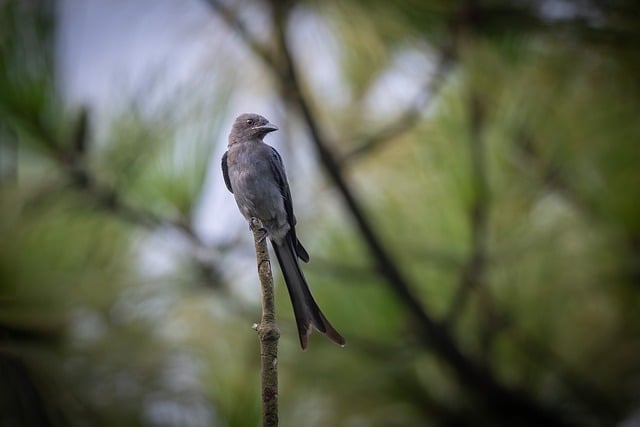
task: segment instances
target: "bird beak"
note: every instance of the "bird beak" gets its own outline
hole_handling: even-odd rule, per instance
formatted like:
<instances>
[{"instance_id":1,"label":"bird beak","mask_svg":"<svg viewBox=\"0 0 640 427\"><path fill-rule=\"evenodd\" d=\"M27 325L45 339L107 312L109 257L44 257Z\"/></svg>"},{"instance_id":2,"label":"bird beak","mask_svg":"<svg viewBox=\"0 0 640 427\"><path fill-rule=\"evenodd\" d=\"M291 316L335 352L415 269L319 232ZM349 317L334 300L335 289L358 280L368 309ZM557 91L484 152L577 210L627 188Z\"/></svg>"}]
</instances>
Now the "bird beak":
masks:
<instances>
[{"instance_id":1,"label":"bird beak","mask_svg":"<svg viewBox=\"0 0 640 427\"><path fill-rule=\"evenodd\" d=\"M267 124L260 126L256 127L256 129L257 129L264 132L265 133L273 132L278 130L278 127L270 123L267 123Z\"/></svg>"}]
</instances>

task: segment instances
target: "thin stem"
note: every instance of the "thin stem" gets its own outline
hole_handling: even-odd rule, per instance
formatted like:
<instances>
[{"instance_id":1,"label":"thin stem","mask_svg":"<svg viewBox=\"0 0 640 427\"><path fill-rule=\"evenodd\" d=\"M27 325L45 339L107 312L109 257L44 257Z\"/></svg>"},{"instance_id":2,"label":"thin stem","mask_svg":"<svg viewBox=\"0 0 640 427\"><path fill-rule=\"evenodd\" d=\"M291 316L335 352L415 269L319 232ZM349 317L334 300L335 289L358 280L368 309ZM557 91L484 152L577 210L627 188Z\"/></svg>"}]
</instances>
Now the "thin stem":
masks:
<instances>
[{"instance_id":1,"label":"thin stem","mask_svg":"<svg viewBox=\"0 0 640 427\"><path fill-rule=\"evenodd\" d=\"M258 219L252 218L251 223L254 239L258 272L262 293L262 315L260 324L255 326L260 342L261 366L262 422L263 427L273 427L278 425L278 378L277 359L278 343L280 332L275 320L274 286L268 250L262 224Z\"/></svg>"}]
</instances>

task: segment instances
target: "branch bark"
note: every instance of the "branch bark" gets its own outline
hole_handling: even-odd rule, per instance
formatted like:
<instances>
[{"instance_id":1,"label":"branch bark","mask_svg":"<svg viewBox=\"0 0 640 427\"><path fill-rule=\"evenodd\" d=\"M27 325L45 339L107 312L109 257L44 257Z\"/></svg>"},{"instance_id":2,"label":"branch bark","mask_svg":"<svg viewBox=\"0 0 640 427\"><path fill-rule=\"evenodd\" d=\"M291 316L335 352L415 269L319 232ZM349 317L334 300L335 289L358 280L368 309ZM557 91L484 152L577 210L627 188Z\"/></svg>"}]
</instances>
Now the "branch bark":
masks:
<instances>
[{"instance_id":1,"label":"branch bark","mask_svg":"<svg viewBox=\"0 0 640 427\"><path fill-rule=\"evenodd\" d=\"M277 355L280 332L275 320L274 287L270 261L263 226L258 219L252 217L251 226L253 233L258 272L262 294L262 313L261 322L253 326L258 334L260 344L261 366L262 423L263 427L274 427L278 425L278 380Z\"/></svg>"}]
</instances>

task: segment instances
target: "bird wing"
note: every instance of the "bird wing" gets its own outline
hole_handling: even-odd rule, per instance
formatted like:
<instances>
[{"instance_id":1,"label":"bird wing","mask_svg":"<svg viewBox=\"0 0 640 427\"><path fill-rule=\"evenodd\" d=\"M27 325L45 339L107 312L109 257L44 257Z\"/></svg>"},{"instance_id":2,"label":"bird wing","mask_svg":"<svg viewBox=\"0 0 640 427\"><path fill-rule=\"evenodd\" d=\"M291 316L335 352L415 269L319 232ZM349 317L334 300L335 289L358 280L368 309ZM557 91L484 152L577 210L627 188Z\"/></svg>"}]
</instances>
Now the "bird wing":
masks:
<instances>
[{"instance_id":1,"label":"bird wing","mask_svg":"<svg viewBox=\"0 0 640 427\"><path fill-rule=\"evenodd\" d=\"M270 161L270 165L275 179L283 199L288 221L291 227L296 224L295 215L294 217L289 185L283 163L280 155L273 147L269 147L271 156Z\"/></svg>"},{"instance_id":2,"label":"bird wing","mask_svg":"<svg viewBox=\"0 0 640 427\"><path fill-rule=\"evenodd\" d=\"M270 163L273 174L283 199L288 222L290 227L290 231L292 240L297 256L305 262L309 262L309 256L306 250L297 238L295 230L296 220L293 210L292 199L289 186L281 156L274 148L269 146L271 156Z\"/></svg>"},{"instance_id":3,"label":"bird wing","mask_svg":"<svg viewBox=\"0 0 640 427\"><path fill-rule=\"evenodd\" d=\"M221 161L221 165L224 181L226 186L231 193L233 193L233 192L228 172L227 159L228 151L224 153L224 154Z\"/></svg>"}]
</instances>

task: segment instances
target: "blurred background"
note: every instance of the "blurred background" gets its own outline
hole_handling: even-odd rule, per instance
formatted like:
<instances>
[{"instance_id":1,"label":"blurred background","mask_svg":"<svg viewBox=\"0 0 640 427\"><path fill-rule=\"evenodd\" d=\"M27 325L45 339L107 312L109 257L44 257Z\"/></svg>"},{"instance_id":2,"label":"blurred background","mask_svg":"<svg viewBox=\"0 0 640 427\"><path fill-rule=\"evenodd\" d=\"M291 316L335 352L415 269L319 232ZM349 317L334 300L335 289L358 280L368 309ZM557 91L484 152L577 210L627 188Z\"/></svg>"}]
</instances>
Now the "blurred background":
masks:
<instances>
[{"instance_id":1,"label":"blurred background","mask_svg":"<svg viewBox=\"0 0 640 427\"><path fill-rule=\"evenodd\" d=\"M291 184L300 236L312 256L304 270L321 308L349 343L342 349L315 333L306 352L300 350L288 296L275 267L280 345L280 418L282 426L475 426L518 425L639 426L640 418L640 3L633 0L402 0L398 1L0 0L0 426L254 426L260 423L259 345L251 325L260 318L259 292L251 234L220 177L220 160L233 119L242 112L259 112L281 128L266 139L282 153Z\"/></svg>"}]
</instances>

